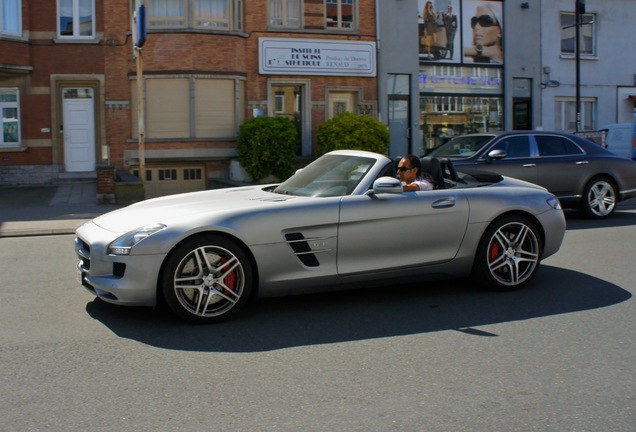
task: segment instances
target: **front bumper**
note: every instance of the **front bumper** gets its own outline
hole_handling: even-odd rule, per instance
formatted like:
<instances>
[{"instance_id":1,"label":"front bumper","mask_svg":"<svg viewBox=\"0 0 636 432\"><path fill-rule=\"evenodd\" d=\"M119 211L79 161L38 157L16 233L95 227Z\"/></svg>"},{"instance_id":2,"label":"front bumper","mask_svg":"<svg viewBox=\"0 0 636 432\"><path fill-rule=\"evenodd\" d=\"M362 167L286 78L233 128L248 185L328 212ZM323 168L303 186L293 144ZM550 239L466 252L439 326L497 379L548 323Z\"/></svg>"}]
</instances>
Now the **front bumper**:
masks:
<instances>
[{"instance_id":1,"label":"front bumper","mask_svg":"<svg viewBox=\"0 0 636 432\"><path fill-rule=\"evenodd\" d=\"M108 243L114 239L112 233L105 231L91 222L77 229L77 236L75 240L75 251L78 257L78 262L76 268L78 281L84 288L104 301L111 303L125 305L154 306L157 302L157 284L159 272L165 256L164 254L117 256L106 253Z\"/></svg>"}]
</instances>

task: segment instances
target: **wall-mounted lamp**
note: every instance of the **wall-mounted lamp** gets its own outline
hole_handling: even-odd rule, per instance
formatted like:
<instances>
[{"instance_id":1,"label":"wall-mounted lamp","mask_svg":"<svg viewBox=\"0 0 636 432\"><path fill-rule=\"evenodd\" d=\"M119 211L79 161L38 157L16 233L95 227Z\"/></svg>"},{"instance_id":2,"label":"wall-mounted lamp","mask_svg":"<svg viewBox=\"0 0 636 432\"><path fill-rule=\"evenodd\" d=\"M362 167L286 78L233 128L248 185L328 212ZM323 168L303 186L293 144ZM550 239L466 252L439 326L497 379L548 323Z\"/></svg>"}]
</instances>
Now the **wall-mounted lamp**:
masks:
<instances>
[{"instance_id":1,"label":"wall-mounted lamp","mask_svg":"<svg viewBox=\"0 0 636 432\"><path fill-rule=\"evenodd\" d=\"M546 66L547 67L543 67L543 72L545 76L545 78L539 85L540 89L544 89L548 87L558 87L560 86L560 82L555 80L551 80L550 78L551 68Z\"/></svg>"},{"instance_id":2,"label":"wall-mounted lamp","mask_svg":"<svg viewBox=\"0 0 636 432\"><path fill-rule=\"evenodd\" d=\"M530 7L529 2L523 2L520 7L522 8L520 9L529 9Z\"/></svg>"}]
</instances>

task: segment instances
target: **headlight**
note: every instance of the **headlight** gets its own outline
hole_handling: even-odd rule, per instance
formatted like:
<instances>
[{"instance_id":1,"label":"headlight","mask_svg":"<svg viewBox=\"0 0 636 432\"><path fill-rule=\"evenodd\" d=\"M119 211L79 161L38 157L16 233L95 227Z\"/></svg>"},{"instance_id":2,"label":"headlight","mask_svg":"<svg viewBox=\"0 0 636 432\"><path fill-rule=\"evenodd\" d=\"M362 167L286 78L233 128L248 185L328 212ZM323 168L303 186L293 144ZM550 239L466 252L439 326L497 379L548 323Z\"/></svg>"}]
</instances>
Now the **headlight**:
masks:
<instances>
[{"instance_id":1,"label":"headlight","mask_svg":"<svg viewBox=\"0 0 636 432\"><path fill-rule=\"evenodd\" d=\"M123 235L108 245L108 253L116 255L129 255L132 247L142 241L146 238L166 228L166 225L160 224L151 224L153 225L148 225L127 233Z\"/></svg>"},{"instance_id":2,"label":"headlight","mask_svg":"<svg viewBox=\"0 0 636 432\"><path fill-rule=\"evenodd\" d=\"M557 198L554 196L547 200L547 204L552 208L558 210L562 210L561 204Z\"/></svg>"}]
</instances>

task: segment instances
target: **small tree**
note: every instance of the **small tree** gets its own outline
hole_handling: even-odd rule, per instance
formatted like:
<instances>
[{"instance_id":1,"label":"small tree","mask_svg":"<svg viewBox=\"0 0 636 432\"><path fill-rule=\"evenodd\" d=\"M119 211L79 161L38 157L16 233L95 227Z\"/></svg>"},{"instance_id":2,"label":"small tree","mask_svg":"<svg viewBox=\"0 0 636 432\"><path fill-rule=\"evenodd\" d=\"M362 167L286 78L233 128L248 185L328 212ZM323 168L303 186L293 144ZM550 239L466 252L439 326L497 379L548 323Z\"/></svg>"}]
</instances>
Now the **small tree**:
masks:
<instances>
[{"instance_id":1,"label":"small tree","mask_svg":"<svg viewBox=\"0 0 636 432\"><path fill-rule=\"evenodd\" d=\"M238 138L238 145L239 161L248 174L257 182L271 174L283 181L292 174L298 146L298 133L293 121L283 117L256 117L247 120L241 125Z\"/></svg>"},{"instance_id":2,"label":"small tree","mask_svg":"<svg viewBox=\"0 0 636 432\"><path fill-rule=\"evenodd\" d=\"M386 154L389 141L389 132L388 127L378 120L372 117L359 115L349 112L345 112L323 123L318 127L317 136L318 149L317 154L319 156L330 151L342 149L361 150L373 151L377 153Z\"/></svg>"}]
</instances>

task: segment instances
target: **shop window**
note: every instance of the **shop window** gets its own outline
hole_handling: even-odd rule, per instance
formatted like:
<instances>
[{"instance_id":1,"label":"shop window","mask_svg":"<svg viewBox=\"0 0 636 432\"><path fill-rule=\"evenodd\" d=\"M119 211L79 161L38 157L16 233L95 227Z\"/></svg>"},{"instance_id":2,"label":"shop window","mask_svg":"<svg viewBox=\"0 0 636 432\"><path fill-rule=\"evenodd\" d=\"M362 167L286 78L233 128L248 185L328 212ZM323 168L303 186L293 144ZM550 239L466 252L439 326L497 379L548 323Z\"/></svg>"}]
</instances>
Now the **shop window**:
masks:
<instances>
[{"instance_id":1,"label":"shop window","mask_svg":"<svg viewBox=\"0 0 636 432\"><path fill-rule=\"evenodd\" d=\"M555 99L555 130L560 131L572 132L577 130L576 125L576 99L569 97L563 97ZM596 114L597 104L595 98L581 98L581 116L582 130L596 130Z\"/></svg>"},{"instance_id":2,"label":"shop window","mask_svg":"<svg viewBox=\"0 0 636 432\"><path fill-rule=\"evenodd\" d=\"M592 56L596 55L595 26L595 15L591 14L583 14L581 17L581 24L579 30L579 51L581 55L588 56ZM561 36L561 54L567 56L574 55L576 48L576 21L574 13L560 12Z\"/></svg>"},{"instance_id":3,"label":"shop window","mask_svg":"<svg viewBox=\"0 0 636 432\"><path fill-rule=\"evenodd\" d=\"M95 7L94 0L58 0L58 36L61 38L86 39L93 39L95 36Z\"/></svg>"},{"instance_id":4,"label":"shop window","mask_svg":"<svg viewBox=\"0 0 636 432\"><path fill-rule=\"evenodd\" d=\"M354 19L355 13L355 0L325 0L326 14L326 27L330 29L347 30L351 30L355 29L355 23Z\"/></svg>"},{"instance_id":5,"label":"shop window","mask_svg":"<svg viewBox=\"0 0 636 432\"><path fill-rule=\"evenodd\" d=\"M145 78L146 116L146 137L150 139L186 139L209 138L232 138L236 136L240 120L237 113L237 99L235 89L235 81L231 79L211 79L191 76L180 78ZM133 109L133 136L137 136L137 112ZM137 85L133 81L132 86L135 105Z\"/></svg>"},{"instance_id":6,"label":"shop window","mask_svg":"<svg viewBox=\"0 0 636 432\"><path fill-rule=\"evenodd\" d=\"M4 89L0 88L0 112L2 115L0 118L0 124L2 132L2 136L0 138L0 147L14 147L20 145L20 131L19 108L19 94L17 89Z\"/></svg>"},{"instance_id":7,"label":"shop window","mask_svg":"<svg viewBox=\"0 0 636 432\"><path fill-rule=\"evenodd\" d=\"M455 136L471 133L502 130L503 126L502 112L503 99L499 97L441 96L430 96L420 97L420 120L425 149L435 148Z\"/></svg>"},{"instance_id":8,"label":"shop window","mask_svg":"<svg viewBox=\"0 0 636 432\"><path fill-rule=\"evenodd\" d=\"M21 11L22 9L21 0L0 0L0 34L18 36L22 34L22 24Z\"/></svg>"},{"instance_id":9,"label":"shop window","mask_svg":"<svg viewBox=\"0 0 636 432\"><path fill-rule=\"evenodd\" d=\"M147 16L147 24L149 29L170 29L191 28L215 30L240 30L242 26L242 0L146 0Z\"/></svg>"},{"instance_id":10,"label":"shop window","mask_svg":"<svg viewBox=\"0 0 636 432\"><path fill-rule=\"evenodd\" d=\"M269 22L272 27L297 28L300 28L301 6L301 0L269 0Z\"/></svg>"}]
</instances>

